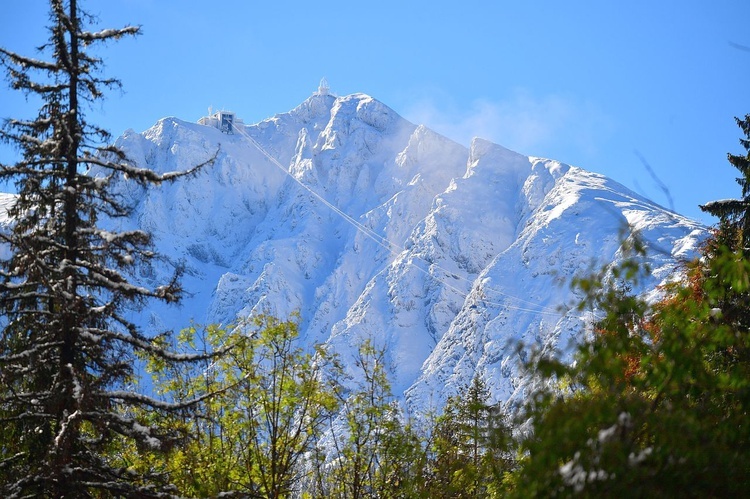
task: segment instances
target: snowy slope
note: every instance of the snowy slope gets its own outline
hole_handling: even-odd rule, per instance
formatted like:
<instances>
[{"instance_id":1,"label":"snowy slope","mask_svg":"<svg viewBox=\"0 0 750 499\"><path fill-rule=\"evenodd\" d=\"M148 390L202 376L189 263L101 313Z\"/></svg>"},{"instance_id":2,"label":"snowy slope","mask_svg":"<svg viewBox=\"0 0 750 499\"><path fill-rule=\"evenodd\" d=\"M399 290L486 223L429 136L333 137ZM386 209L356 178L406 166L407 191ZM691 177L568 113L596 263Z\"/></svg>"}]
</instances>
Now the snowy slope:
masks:
<instances>
[{"instance_id":1,"label":"snowy slope","mask_svg":"<svg viewBox=\"0 0 750 499\"><path fill-rule=\"evenodd\" d=\"M347 359L358 342L368 337L387 349L394 389L415 409L436 405L478 373L487 379L498 401L518 396L524 385L517 370L516 341L562 350L585 330L579 313L560 309L574 300L568 283L574 274L619 257L621 232L629 224L641 232L652 250L652 287L665 277L678 259L691 256L704 231L698 224L666 210L602 176L550 160L527 157L477 138L468 149L423 127L409 123L379 101L362 94L339 97L317 93L295 109L227 135L216 129L167 117L142 134L128 131L117 142L138 164L162 171L183 169L203 161L219 149L218 161L195 178L145 191L123 180L117 187L137 201L135 218L127 222L153 231L159 248L174 262L183 261L188 269L184 284L190 294L179 309L156 308L140 317L144 325L180 329L192 321L229 323L252 314L269 313L284 317L299 310L304 341L308 344L327 342Z\"/></svg>"}]
</instances>

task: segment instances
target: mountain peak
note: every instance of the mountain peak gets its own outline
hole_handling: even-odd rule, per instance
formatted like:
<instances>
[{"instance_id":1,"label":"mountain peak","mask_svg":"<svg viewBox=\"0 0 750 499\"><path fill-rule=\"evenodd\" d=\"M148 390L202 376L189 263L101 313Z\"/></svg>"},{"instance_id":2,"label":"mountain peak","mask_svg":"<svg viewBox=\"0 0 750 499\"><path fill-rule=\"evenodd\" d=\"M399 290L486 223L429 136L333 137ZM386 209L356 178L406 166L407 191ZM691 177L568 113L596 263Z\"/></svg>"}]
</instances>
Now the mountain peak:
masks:
<instances>
[{"instance_id":1,"label":"mountain peak","mask_svg":"<svg viewBox=\"0 0 750 499\"><path fill-rule=\"evenodd\" d=\"M316 92L291 111L290 114L297 117L306 123L329 115L332 108L337 98L335 96L328 93L323 94Z\"/></svg>"},{"instance_id":2,"label":"mountain peak","mask_svg":"<svg viewBox=\"0 0 750 499\"><path fill-rule=\"evenodd\" d=\"M132 224L150 230L169 261L185 261L185 289L190 293L182 310L153 310L165 327L177 330L193 321L234 323L260 311L282 317L298 311L302 344L326 343L346 361L353 361L356 342L368 338L388 352L394 390L405 394L411 407L438 402L478 374L487 381L497 401L512 397L524 387L515 344L520 341L546 348L565 347L585 328L581 316L560 307L573 299L568 284L572 276L597 262L617 262L621 224L630 222L642 228L645 239L661 251L649 256L654 273L644 286L653 290L678 257L684 258L706 232L699 224L676 216L614 183L549 159L530 158L483 139L473 139L470 150L428 129L410 123L381 101L360 93L337 97L322 87L293 110L238 129L234 135L168 118L142 134L127 133L117 142L135 162L159 171L183 169L202 162L222 144L216 162L196 177L139 194Z\"/></svg>"},{"instance_id":3,"label":"mountain peak","mask_svg":"<svg viewBox=\"0 0 750 499\"><path fill-rule=\"evenodd\" d=\"M493 174L503 174L507 171L512 170L521 175L529 175L531 167L530 159L526 156L481 138L474 138L471 144L467 166L467 171L466 176L473 175L480 164L486 165L495 172Z\"/></svg>"}]
</instances>

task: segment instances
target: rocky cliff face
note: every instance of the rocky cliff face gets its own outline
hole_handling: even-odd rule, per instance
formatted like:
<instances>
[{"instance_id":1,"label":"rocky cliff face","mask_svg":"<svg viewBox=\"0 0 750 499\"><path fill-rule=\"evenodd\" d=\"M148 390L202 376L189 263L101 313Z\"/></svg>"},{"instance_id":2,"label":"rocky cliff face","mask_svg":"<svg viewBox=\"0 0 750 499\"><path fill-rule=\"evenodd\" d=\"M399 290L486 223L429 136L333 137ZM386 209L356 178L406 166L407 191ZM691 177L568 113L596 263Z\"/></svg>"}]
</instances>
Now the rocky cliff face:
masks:
<instances>
[{"instance_id":1,"label":"rocky cliff face","mask_svg":"<svg viewBox=\"0 0 750 499\"><path fill-rule=\"evenodd\" d=\"M569 280L592 265L619 260L624 229L638 229L649 247L653 274L645 289L651 289L667 276L678 260L690 256L705 230L698 224L662 208L602 176L551 160L527 157L477 138L468 149L421 126L413 125L370 96L357 94L348 96L314 95L292 111L223 135L218 129L166 118L144 133L127 132L117 142L136 163L161 171L181 170L205 160L219 148L218 160L197 177L145 192L121 180L117 187L137 201L134 218L124 223L153 231L159 249L173 261L184 261L188 270L184 283L190 295L180 309L154 308L138 319L145 325L178 329L191 323L230 322L260 312L285 317L298 310L305 344L328 343L347 359L358 342L367 337L387 350L394 390L415 410L438 405L477 374L486 378L496 399L502 401L522 395L524 381L518 370L517 342L564 350L584 332L585 317L567 306L575 302Z\"/></svg>"}]
</instances>

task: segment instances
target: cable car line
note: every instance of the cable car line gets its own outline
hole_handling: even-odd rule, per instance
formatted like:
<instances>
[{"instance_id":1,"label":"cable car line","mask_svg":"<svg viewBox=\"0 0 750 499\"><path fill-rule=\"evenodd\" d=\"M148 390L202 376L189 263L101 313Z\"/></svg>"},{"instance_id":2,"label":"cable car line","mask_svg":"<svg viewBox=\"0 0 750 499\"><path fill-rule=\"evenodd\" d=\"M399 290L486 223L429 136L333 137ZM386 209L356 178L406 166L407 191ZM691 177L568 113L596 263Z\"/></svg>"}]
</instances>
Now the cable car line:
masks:
<instances>
[{"instance_id":1,"label":"cable car line","mask_svg":"<svg viewBox=\"0 0 750 499\"><path fill-rule=\"evenodd\" d=\"M396 257L407 251L404 247L381 236L328 201L296 177L275 158L268 153L265 148L247 133L243 126L234 126L233 131L237 132L257 148L270 162L326 206L378 245ZM509 309L550 316L559 317L564 316L566 312L528 300L514 296L493 288L481 289L490 292L535 308L529 308L485 299L481 300L486 304L498 307L504 307ZM429 277L438 281L447 288L452 290L466 299L469 295L464 291L410 261L405 261L405 263L412 266ZM455 274L437 264L428 262L417 255L411 254L411 256L423 262L432 268L442 271L445 275L452 276L468 283L473 286L475 281Z\"/></svg>"}]
</instances>

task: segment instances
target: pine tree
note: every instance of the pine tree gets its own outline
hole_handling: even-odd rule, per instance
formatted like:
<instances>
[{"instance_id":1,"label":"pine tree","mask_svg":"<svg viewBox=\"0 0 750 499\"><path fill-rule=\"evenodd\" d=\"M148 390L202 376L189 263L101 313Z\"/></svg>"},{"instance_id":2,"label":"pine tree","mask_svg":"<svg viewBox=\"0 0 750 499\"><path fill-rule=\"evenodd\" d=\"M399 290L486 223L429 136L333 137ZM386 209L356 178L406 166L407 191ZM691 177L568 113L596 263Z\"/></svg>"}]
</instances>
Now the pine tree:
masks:
<instances>
[{"instance_id":1,"label":"pine tree","mask_svg":"<svg viewBox=\"0 0 750 499\"><path fill-rule=\"evenodd\" d=\"M49 42L39 49L49 60L35 59L0 49L0 60L14 89L40 98L43 103L35 120L8 119L0 132L0 138L18 149L22 158L14 165L0 165L0 180L15 182L17 198L9 213L13 226L0 236L11 255L0 263L0 308L4 314L0 336L0 495L4 497L164 497L171 489L160 477L137 476L108 452L119 439L133 439L139 446L164 449L173 435L157 431L133 415L149 411L173 411L181 408L134 391L134 359L140 355L156 356L168 362L190 359L170 353L168 337L139 330L127 317L127 312L151 299L175 303L181 295L177 271L166 285L150 288L136 280L136 271L156 258L148 234L140 231L115 232L106 230L106 219L128 216L128 206L113 192L112 181L124 177L144 186L172 180L197 170L161 175L133 164L115 147L106 145L110 134L88 121L85 112L103 98L105 90L119 87L119 80L100 77L101 60L86 49L139 32L139 27L88 31L95 19L78 7L76 0L50 0Z\"/></svg>"},{"instance_id":2,"label":"pine tree","mask_svg":"<svg viewBox=\"0 0 750 499\"><path fill-rule=\"evenodd\" d=\"M747 152L745 156L728 154L728 162L742 174L736 180L741 187L742 199L729 199L713 201L700 206L702 210L716 216L724 223L729 223L739 228L741 232L744 246L750 238L750 114L746 114L744 119L734 118L745 135L745 139L740 139L740 142Z\"/></svg>"},{"instance_id":3,"label":"pine tree","mask_svg":"<svg viewBox=\"0 0 750 499\"><path fill-rule=\"evenodd\" d=\"M430 483L427 489L430 497L470 498L487 497L502 479L504 474L512 469L514 464L510 450L511 432L505 416L498 405L489 404L490 392L484 381L477 376L455 396L448 398L442 415L437 418L432 434L431 455L429 466Z\"/></svg>"}]
</instances>

